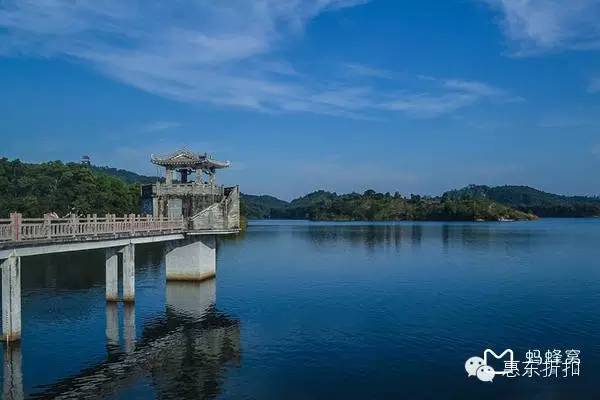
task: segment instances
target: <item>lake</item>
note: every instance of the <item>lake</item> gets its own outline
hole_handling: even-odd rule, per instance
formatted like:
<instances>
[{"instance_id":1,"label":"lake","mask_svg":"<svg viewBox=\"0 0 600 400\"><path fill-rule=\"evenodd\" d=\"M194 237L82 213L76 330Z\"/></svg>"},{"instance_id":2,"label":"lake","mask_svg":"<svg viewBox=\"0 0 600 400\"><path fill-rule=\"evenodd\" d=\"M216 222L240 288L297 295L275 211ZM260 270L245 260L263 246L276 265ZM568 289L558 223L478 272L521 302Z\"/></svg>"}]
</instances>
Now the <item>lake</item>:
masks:
<instances>
[{"instance_id":1,"label":"lake","mask_svg":"<svg viewBox=\"0 0 600 400\"><path fill-rule=\"evenodd\" d=\"M96 251L24 258L22 268L23 344L4 349L4 396L31 398L63 398L158 399L364 399L393 398L426 399L541 399L600 398L600 339L600 219L545 219L531 222L493 223L315 223L299 221L255 221L240 238L220 240L217 257L217 279L200 284L166 283L161 244L136 247L136 301L134 307L104 302L104 254ZM466 376L465 361L472 356L482 357L488 347L498 353L512 348L515 360L525 361L527 350L580 349L580 376L554 376L515 377L497 376L490 383Z\"/></svg>"}]
</instances>

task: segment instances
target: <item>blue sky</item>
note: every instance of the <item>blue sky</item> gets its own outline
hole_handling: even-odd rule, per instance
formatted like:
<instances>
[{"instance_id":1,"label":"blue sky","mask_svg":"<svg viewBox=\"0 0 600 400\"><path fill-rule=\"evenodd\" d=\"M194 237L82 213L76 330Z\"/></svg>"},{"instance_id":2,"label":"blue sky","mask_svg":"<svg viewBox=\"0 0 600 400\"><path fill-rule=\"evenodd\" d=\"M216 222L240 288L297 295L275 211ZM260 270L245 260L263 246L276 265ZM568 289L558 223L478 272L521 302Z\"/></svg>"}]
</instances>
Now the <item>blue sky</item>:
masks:
<instances>
[{"instance_id":1,"label":"blue sky","mask_svg":"<svg viewBox=\"0 0 600 400\"><path fill-rule=\"evenodd\" d=\"M149 162L150 153L167 153L183 145L232 161L233 167L219 175L223 183L240 183L244 192L273 194L287 199L321 188L341 192L374 190L432 194L468 184L525 184L558 193L600 195L600 14L600 0L424 0L420 1L364 0L147 1L91 0L6 0L0 3L0 155L29 161L74 160L88 153L95 164L124 168L143 173L157 172Z\"/></svg>"}]
</instances>

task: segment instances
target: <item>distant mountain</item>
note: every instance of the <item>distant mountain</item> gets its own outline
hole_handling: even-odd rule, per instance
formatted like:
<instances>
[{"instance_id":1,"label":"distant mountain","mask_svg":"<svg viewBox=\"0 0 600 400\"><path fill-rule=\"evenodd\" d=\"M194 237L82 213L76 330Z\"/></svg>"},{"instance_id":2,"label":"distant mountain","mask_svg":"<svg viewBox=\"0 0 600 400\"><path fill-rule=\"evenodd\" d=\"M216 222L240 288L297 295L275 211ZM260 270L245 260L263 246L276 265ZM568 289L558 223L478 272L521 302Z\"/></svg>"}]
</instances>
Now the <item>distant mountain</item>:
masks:
<instances>
[{"instance_id":1,"label":"distant mountain","mask_svg":"<svg viewBox=\"0 0 600 400\"><path fill-rule=\"evenodd\" d=\"M513 186L509 185L492 187L483 185L470 185L464 188L447 192L442 196L450 198L485 198L525 212L529 212L542 217L583 217L600 216L600 197L575 196L567 196L554 194L545 192L526 186Z\"/></svg>"},{"instance_id":2,"label":"distant mountain","mask_svg":"<svg viewBox=\"0 0 600 400\"><path fill-rule=\"evenodd\" d=\"M154 183L158 181L162 181L165 178L159 178L155 176L150 176L142 175L126 170L113 168L105 166L98 166L92 165L88 167L95 173L116 177L129 184L135 183L142 184L150 184Z\"/></svg>"},{"instance_id":3,"label":"distant mountain","mask_svg":"<svg viewBox=\"0 0 600 400\"><path fill-rule=\"evenodd\" d=\"M272 218L272 210L280 210L289 206L289 203L272 196L266 195L250 195L242 193L241 196L241 211L248 219L268 219Z\"/></svg>"}]
</instances>

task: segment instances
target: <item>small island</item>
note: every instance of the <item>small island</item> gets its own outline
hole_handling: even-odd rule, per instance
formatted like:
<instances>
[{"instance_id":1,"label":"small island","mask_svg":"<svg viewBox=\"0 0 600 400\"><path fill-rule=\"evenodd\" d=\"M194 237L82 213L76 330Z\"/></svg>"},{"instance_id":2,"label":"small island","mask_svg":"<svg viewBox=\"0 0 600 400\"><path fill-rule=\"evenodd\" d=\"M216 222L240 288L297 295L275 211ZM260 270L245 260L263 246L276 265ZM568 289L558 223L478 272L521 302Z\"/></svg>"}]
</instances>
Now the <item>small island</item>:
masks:
<instances>
[{"instance_id":1,"label":"small island","mask_svg":"<svg viewBox=\"0 0 600 400\"><path fill-rule=\"evenodd\" d=\"M268 196L243 196L242 210L249 219L304 219L316 221L500 221L533 220L538 218L535 214L518 210L485 198L469 196L453 197L445 195L439 197L412 195L406 198L398 193L377 193L371 189L361 194L356 193L337 195L339 194L323 191L317 191L288 203L282 202Z\"/></svg>"}]
</instances>

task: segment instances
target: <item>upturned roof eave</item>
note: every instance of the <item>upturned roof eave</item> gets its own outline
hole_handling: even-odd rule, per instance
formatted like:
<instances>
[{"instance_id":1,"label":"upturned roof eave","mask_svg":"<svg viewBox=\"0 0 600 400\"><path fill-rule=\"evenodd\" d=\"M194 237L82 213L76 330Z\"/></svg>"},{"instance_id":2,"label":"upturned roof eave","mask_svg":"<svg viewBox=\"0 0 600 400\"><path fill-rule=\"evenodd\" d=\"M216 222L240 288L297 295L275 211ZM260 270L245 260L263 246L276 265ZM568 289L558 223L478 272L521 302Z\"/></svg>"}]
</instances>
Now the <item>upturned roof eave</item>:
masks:
<instances>
[{"instance_id":1,"label":"upturned roof eave","mask_svg":"<svg viewBox=\"0 0 600 400\"><path fill-rule=\"evenodd\" d=\"M173 166L174 167L189 167L195 169L217 169L226 168L230 166L230 161L220 161L202 157L198 157L194 159L177 160L172 157L165 158L152 156L151 162L156 165L167 167Z\"/></svg>"}]
</instances>

